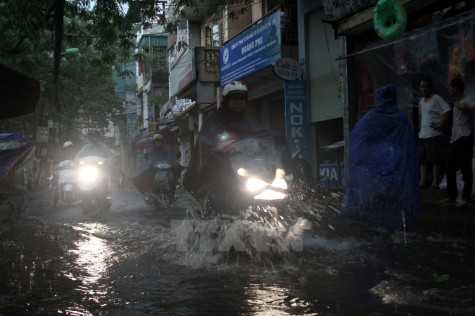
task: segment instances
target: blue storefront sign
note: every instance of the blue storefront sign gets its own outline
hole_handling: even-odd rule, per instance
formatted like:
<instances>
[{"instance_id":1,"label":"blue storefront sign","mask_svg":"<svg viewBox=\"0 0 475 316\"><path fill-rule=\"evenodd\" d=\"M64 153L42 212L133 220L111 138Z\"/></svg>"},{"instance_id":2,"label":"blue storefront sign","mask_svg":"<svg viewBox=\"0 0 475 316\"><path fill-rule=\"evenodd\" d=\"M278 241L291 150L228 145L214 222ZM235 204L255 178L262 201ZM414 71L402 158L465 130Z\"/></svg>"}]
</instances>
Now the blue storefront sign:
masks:
<instances>
[{"instance_id":1,"label":"blue storefront sign","mask_svg":"<svg viewBox=\"0 0 475 316\"><path fill-rule=\"evenodd\" d=\"M220 49L220 84L223 86L230 81L240 79L250 74L273 64L273 62L281 57L281 43L280 20L280 9L276 12L262 20L227 44Z\"/></svg>"},{"instance_id":2,"label":"blue storefront sign","mask_svg":"<svg viewBox=\"0 0 475 316\"><path fill-rule=\"evenodd\" d=\"M324 164L319 166L319 177L321 181L320 185L329 189L341 188L342 186L344 175L344 166L336 163Z\"/></svg>"},{"instance_id":3,"label":"blue storefront sign","mask_svg":"<svg viewBox=\"0 0 475 316\"><path fill-rule=\"evenodd\" d=\"M285 109L286 135L290 152L294 153L307 146L308 144L308 130L307 123L308 119L306 93L306 80L298 80L296 81L285 81ZM308 160L308 154L306 149L302 154L304 159Z\"/></svg>"}]
</instances>

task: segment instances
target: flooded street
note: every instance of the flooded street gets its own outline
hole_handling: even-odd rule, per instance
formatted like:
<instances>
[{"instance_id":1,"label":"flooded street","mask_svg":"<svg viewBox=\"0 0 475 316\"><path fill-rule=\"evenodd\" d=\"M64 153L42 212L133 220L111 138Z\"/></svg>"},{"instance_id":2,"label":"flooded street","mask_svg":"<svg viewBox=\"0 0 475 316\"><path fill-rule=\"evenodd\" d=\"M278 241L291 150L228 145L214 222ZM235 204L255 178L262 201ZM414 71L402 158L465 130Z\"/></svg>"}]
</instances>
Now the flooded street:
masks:
<instances>
[{"instance_id":1,"label":"flooded street","mask_svg":"<svg viewBox=\"0 0 475 316\"><path fill-rule=\"evenodd\" d=\"M181 234L188 224L185 209L193 204L186 192L178 190L176 203L168 210L157 210L146 204L135 189L128 183L124 189L114 191L112 209L103 213L86 215L75 205L68 207L62 204L50 208L48 192L37 192L27 198L28 209L19 217L0 223L0 315L324 315L475 315L475 256L473 252L473 230L450 234L445 231L409 231L398 235L395 242L385 234L360 231L350 234L348 229L343 230L335 211L330 203L296 204L305 212L315 214L312 229L303 233L292 251L261 251L251 254L243 252L213 251L205 248L202 239L198 248L184 242Z\"/></svg>"}]
</instances>

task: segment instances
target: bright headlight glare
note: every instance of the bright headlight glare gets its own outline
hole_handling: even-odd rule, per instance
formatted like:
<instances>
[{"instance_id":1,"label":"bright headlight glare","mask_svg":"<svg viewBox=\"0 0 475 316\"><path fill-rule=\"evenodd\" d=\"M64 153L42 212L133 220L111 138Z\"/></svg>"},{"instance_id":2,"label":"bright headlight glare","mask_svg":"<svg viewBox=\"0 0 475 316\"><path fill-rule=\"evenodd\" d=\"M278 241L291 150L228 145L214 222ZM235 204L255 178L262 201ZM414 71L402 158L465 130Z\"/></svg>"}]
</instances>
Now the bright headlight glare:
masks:
<instances>
[{"instance_id":1,"label":"bright headlight glare","mask_svg":"<svg viewBox=\"0 0 475 316\"><path fill-rule=\"evenodd\" d=\"M281 200L285 198L286 196L286 194L282 192L275 191L271 189L267 189L265 190L264 190L260 193L254 197L254 199L259 200Z\"/></svg>"},{"instance_id":2,"label":"bright headlight glare","mask_svg":"<svg viewBox=\"0 0 475 316\"><path fill-rule=\"evenodd\" d=\"M283 179L275 179L272 183L272 187L273 187L286 190L288 188L286 180L282 178Z\"/></svg>"},{"instance_id":3,"label":"bright headlight glare","mask_svg":"<svg viewBox=\"0 0 475 316\"><path fill-rule=\"evenodd\" d=\"M99 172L97 168L91 167L84 167L80 169L79 173L79 177L80 181L94 181L98 176Z\"/></svg>"},{"instance_id":4,"label":"bright headlight glare","mask_svg":"<svg viewBox=\"0 0 475 316\"><path fill-rule=\"evenodd\" d=\"M255 178L249 178L246 183L246 188L251 192L255 192L260 190L264 188L269 185L268 183L259 179Z\"/></svg>"},{"instance_id":5,"label":"bright headlight glare","mask_svg":"<svg viewBox=\"0 0 475 316\"><path fill-rule=\"evenodd\" d=\"M240 176L246 177L248 176L248 172L247 170L243 168L240 168L237 170L237 174Z\"/></svg>"}]
</instances>

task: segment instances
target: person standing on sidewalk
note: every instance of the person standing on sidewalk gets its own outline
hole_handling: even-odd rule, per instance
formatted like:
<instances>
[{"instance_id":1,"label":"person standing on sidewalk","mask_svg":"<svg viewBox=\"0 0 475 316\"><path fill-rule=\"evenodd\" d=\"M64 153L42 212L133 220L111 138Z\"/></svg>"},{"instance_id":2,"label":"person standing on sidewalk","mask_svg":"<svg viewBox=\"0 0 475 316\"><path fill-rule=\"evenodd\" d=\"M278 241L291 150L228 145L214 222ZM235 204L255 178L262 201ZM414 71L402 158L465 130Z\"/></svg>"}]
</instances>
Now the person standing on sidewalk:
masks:
<instances>
[{"instance_id":1,"label":"person standing on sidewalk","mask_svg":"<svg viewBox=\"0 0 475 316\"><path fill-rule=\"evenodd\" d=\"M451 108L442 97L432 92L432 83L430 79L424 79L420 81L420 92L422 97L419 103L420 122L419 141L420 177L420 188L427 188L428 166L432 163L432 181L431 188L438 189L440 173L441 162L444 155L444 143L443 128L448 119Z\"/></svg>"},{"instance_id":2,"label":"person standing on sidewalk","mask_svg":"<svg viewBox=\"0 0 475 316\"><path fill-rule=\"evenodd\" d=\"M455 78L450 81L448 89L449 96L455 99L453 111L453 123L451 136L447 156L447 191L448 201L453 202L456 200L458 194L456 178L456 171L461 170L463 177L464 185L461 200L457 201L456 207L464 207L471 201L473 177L472 164L474 140L474 129L475 99L464 95L464 83L460 78Z\"/></svg>"},{"instance_id":3,"label":"person standing on sidewalk","mask_svg":"<svg viewBox=\"0 0 475 316\"><path fill-rule=\"evenodd\" d=\"M376 227L385 229L393 238L395 231L401 231L413 223L420 210L420 198L418 188L419 178L417 174L419 166L417 145L412 125L406 115L399 110L397 102L397 87L393 84L388 84L377 89L377 104L358 121L350 134L349 143L349 169L350 181L346 187L340 215L344 218Z\"/></svg>"}]
</instances>

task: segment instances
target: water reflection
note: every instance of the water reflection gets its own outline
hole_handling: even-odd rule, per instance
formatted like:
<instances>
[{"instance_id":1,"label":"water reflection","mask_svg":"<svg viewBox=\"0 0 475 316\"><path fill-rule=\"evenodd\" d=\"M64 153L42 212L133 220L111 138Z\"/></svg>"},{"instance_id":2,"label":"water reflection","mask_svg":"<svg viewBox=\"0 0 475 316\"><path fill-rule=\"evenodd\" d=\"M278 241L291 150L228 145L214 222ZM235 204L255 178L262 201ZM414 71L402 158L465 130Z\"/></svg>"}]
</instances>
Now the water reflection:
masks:
<instances>
[{"instance_id":1,"label":"water reflection","mask_svg":"<svg viewBox=\"0 0 475 316\"><path fill-rule=\"evenodd\" d=\"M250 284L245 291L246 296L249 297L247 303L253 315L260 316L268 316L291 315L299 314L310 315L318 315L309 313L309 308L312 304L301 298L292 296L290 289L279 284Z\"/></svg>"},{"instance_id":2,"label":"water reflection","mask_svg":"<svg viewBox=\"0 0 475 316\"><path fill-rule=\"evenodd\" d=\"M104 306L101 300L106 299L109 294L107 285L101 281L108 278L108 269L114 257L114 253L106 240L101 237L107 234L107 227L99 223L83 223L83 224L72 227L80 233L80 238L75 242L76 249L70 251L74 258L70 265L72 271L64 274L69 276L73 280L77 279L83 283L77 290L87 297L89 302Z\"/></svg>"}]
</instances>

